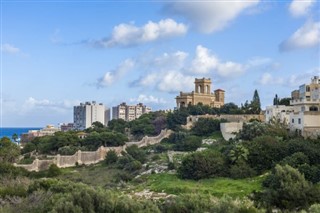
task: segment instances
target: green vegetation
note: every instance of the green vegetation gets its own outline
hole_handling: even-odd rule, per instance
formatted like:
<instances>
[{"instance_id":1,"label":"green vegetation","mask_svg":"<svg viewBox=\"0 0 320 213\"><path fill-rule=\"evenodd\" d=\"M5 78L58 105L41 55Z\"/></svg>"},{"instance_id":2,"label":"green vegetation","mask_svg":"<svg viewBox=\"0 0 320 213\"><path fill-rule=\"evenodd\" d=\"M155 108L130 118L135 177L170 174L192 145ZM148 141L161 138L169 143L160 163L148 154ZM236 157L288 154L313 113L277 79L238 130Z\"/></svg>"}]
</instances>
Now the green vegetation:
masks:
<instances>
[{"instance_id":1,"label":"green vegetation","mask_svg":"<svg viewBox=\"0 0 320 213\"><path fill-rule=\"evenodd\" d=\"M165 193L178 195L183 194L191 194L193 193L215 195L213 196L221 197L225 195L233 197L237 197L242 198L249 195L254 191L261 191L261 184L264 179L263 177L247 178L248 179L235 180L227 178L218 178L202 179L198 181L192 180L186 180L180 179L177 175L171 174L163 173L161 174L154 174L147 176L140 177L146 182L141 182L138 178L139 185L137 186L137 190L147 188L151 189L151 190L156 192L160 192L164 191Z\"/></svg>"}]
</instances>

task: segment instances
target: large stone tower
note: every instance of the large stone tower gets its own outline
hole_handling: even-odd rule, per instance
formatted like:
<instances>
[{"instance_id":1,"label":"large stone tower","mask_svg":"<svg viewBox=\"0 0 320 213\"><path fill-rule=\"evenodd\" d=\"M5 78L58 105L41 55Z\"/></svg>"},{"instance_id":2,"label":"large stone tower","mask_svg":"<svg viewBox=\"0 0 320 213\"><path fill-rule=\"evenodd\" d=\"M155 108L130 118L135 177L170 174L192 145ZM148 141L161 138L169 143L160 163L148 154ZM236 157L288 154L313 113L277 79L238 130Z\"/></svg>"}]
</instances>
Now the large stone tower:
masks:
<instances>
[{"instance_id":1,"label":"large stone tower","mask_svg":"<svg viewBox=\"0 0 320 213\"><path fill-rule=\"evenodd\" d=\"M207 94L211 94L211 83L212 83L210 78L206 79L205 78L199 79L196 78L194 84L195 82L195 91L196 93Z\"/></svg>"}]
</instances>

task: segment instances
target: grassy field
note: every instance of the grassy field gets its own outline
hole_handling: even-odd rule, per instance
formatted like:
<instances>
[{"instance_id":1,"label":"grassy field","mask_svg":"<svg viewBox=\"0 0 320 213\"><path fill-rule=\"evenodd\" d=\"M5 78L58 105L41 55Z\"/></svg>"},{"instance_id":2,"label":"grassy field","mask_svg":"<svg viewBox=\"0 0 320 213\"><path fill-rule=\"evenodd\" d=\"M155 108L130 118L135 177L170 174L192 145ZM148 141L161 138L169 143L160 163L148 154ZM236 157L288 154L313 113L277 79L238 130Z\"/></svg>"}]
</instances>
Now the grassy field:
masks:
<instances>
[{"instance_id":1,"label":"grassy field","mask_svg":"<svg viewBox=\"0 0 320 213\"><path fill-rule=\"evenodd\" d=\"M85 183L92 186L99 186L104 187L112 185L114 179L116 174L119 170L118 169L108 168L105 164L101 163L98 163L98 164L87 166L74 167L62 169L62 174L57 178L62 179L67 179L74 182L80 182Z\"/></svg>"},{"instance_id":2,"label":"grassy field","mask_svg":"<svg viewBox=\"0 0 320 213\"><path fill-rule=\"evenodd\" d=\"M218 178L206 179L198 181L190 180L181 180L174 174L161 173L163 174L153 174L146 176L142 176L140 179L135 181L140 183L138 184L136 190L136 191L145 189L149 189L156 192L164 192L170 194L176 194L191 193L210 194L215 196L220 197L224 195L228 195L232 197L243 197L248 195L254 191L254 190L259 191L261 188L261 184L264 178L262 177L258 177L239 180L235 180L226 178Z\"/></svg>"}]
</instances>

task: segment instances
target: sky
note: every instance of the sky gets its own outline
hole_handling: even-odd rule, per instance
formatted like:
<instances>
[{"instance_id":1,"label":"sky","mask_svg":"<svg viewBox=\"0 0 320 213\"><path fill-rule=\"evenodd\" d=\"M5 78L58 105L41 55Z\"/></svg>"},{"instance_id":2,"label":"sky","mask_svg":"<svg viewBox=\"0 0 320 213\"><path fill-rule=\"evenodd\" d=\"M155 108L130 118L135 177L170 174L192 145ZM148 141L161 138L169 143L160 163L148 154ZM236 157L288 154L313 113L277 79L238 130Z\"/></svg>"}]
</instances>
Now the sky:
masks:
<instances>
[{"instance_id":1,"label":"sky","mask_svg":"<svg viewBox=\"0 0 320 213\"><path fill-rule=\"evenodd\" d=\"M42 126L73 121L73 106L86 101L96 101L110 108L124 102L131 104L143 103L155 109L173 109L176 105L175 98L180 91L191 92L194 88L194 78L212 78L212 90L219 89L225 90L226 102L239 104L252 100L254 89L258 90L263 108L272 104L275 93L281 98L290 97L291 91L298 88L300 84L309 83L313 76L320 74L320 2L315 0L272 1L260 0L232 1L135 1L37 0L29 1L1 0L1 127L19 127Z\"/></svg>"}]
</instances>

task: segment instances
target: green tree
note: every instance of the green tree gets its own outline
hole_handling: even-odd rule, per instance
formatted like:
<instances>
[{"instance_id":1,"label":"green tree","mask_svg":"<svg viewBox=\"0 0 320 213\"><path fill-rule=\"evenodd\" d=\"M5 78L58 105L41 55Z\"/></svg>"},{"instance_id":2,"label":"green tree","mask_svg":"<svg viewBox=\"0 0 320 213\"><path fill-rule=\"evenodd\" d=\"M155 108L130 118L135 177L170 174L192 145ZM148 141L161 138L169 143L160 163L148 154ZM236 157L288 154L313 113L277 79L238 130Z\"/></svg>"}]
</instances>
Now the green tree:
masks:
<instances>
[{"instance_id":1,"label":"green tree","mask_svg":"<svg viewBox=\"0 0 320 213\"><path fill-rule=\"evenodd\" d=\"M110 130L125 134L125 130L128 125L126 121L122 119L112 119L112 120L108 122L108 129L110 129Z\"/></svg>"},{"instance_id":2,"label":"green tree","mask_svg":"<svg viewBox=\"0 0 320 213\"><path fill-rule=\"evenodd\" d=\"M92 123L92 127L95 128L104 128L104 126L101 122L97 121L96 121Z\"/></svg>"},{"instance_id":3,"label":"green tree","mask_svg":"<svg viewBox=\"0 0 320 213\"><path fill-rule=\"evenodd\" d=\"M198 149L201 146L202 142L201 137L200 137L193 135L189 135L184 138L180 140L177 140L174 144L173 148L177 151L194 151Z\"/></svg>"},{"instance_id":4,"label":"green tree","mask_svg":"<svg viewBox=\"0 0 320 213\"><path fill-rule=\"evenodd\" d=\"M197 180L205 178L223 176L225 172L225 159L224 159L222 154L213 150L206 150L204 151L192 153L184 157L180 166L178 169L178 173L181 178L186 179L193 179Z\"/></svg>"},{"instance_id":5,"label":"green tree","mask_svg":"<svg viewBox=\"0 0 320 213\"><path fill-rule=\"evenodd\" d=\"M55 177L61 174L62 173L60 168L55 164L51 164L48 170L48 177Z\"/></svg>"},{"instance_id":6,"label":"green tree","mask_svg":"<svg viewBox=\"0 0 320 213\"><path fill-rule=\"evenodd\" d=\"M294 210L304 209L309 207L312 204L320 201L320 192L319 188L313 186L310 182L306 181L303 175L297 170L288 165L283 166L277 165L274 170L266 179L263 183L264 189L261 193L256 193L255 197L259 202L264 204L270 209L276 207L281 209Z\"/></svg>"},{"instance_id":7,"label":"green tree","mask_svg":"<svg viewBox=\"0 0 320 213\"><path fill-rule=\"evenodd\" d=\"M108 151L105 158L105 162L109 165L110 164L116 163L118 159L117 153L113 150L109 150L111 151Z\"/></svg>"},{"instance_id":8,"label":"green tree","mask_svg":"<svg viewBox=\"0 0 320 213\"><path fill-rule=\"evenodd\" d=\"M253 98L251 104L251 113L254 114L260 114L261 110L261 104L258 92L256 89L254 92Z\"/></svg>"},{"instance_id":9,"label":"green tree","mask_svg":"<svg viewBox=\"0 0 320 213\"><path fill-rule=\"evenodd\" d=\"M237 144L229 153L229 155L228 155L232 163L235 163L240 160L245 161L247 161L248 160L249 150L242 145L241 144Z\"/></svg>"},{"instance_id":10,"label":"green tree","mask_svg":"<svg viewBox=\"0 0 320 213\"><path fill-rule=\"evenodd\" d=\"M0 163L7 163L5 162L11 163L15 162L15 161L20 154L20 148L8 138L6 137L4 137L0 139Z\"/></svg>"},{"instance_id":11,"label":"green tree","mask_svg":"<svg viewBox=\"0 0 320 213\"><path fill-rule=\"evenodd\" d=\"M273 100L273 105L279 105L279 99L277 94L276 94L274 99Z\"/></svg>"},{"instance_id":12,"label":"green tree","mask_svg":"<svg viewBox=\"0 0 320 213\"><path fill-rule=\"evenodd\" d=\"M144 163L146 160L146 154L144 150L139 148L138 147L137 145L133 145L131 146L130 146L126 148L126 152L135 159L142 163Z\"/></svg>"},{"instance_id":13,"label":"green tree","mask_svg":"<svg viewBox=\"0 0 320 213\"><path fill-rule=\"evenodd\" d=\"M194 125L191 130L195 135L200 136L208 136L213 133L217 131L220 131L220 126L221 120L216 119L204 118L199 118L197 122Z\"/></svg>"}]
</instances>

